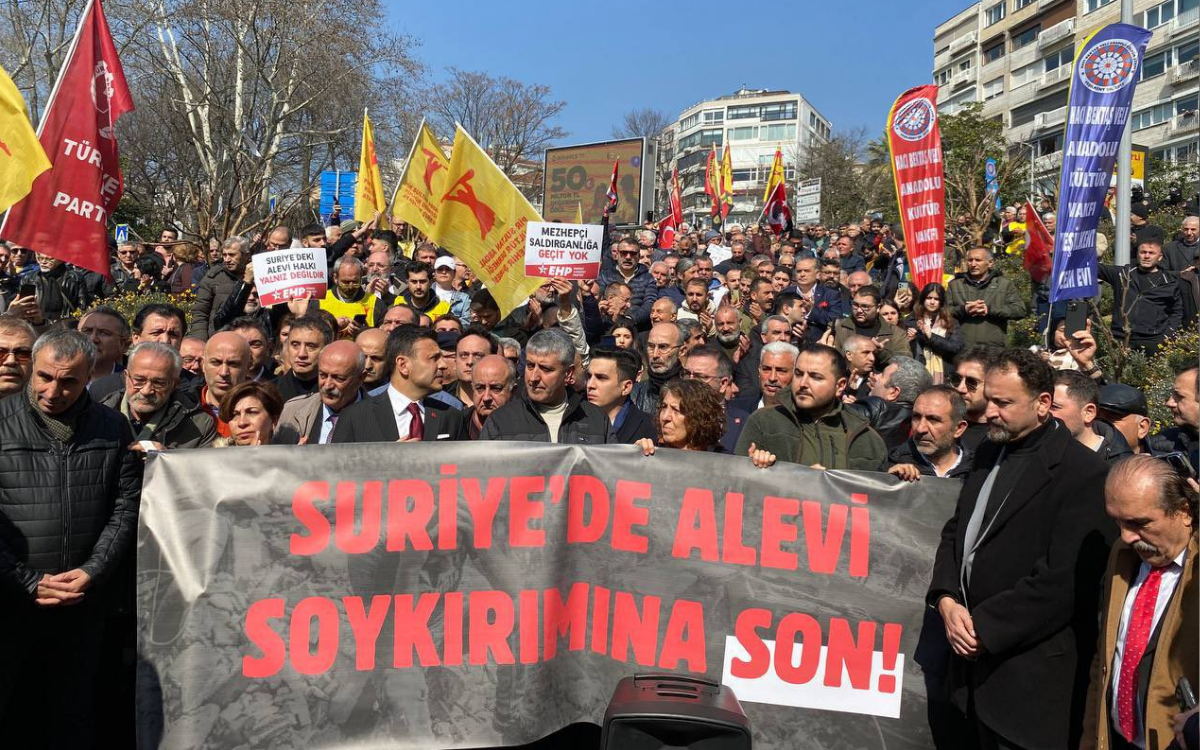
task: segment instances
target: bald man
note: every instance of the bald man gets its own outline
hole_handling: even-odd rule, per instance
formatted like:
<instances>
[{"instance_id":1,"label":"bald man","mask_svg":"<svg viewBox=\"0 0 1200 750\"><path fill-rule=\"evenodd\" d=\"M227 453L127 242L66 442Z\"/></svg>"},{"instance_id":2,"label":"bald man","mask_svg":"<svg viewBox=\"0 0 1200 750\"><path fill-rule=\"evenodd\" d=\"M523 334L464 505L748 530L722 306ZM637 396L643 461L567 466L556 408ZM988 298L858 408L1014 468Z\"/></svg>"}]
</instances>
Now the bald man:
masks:
<instances>
[{"instance_id":1,"label":"bald man","mask_svg":"<svg viewBox=\"0 0 1200 750\"><path fill-rule=\"evenodd\" d=\"M488 417L497 409L510 401L516 381L516 372L514 364L501 355L492 354L483 357L474 364L470 386L473 395L474 405L466 411L468 436L473 440L477 439Z\"/></svg>"},{"instance_id":2,"label":"bald man","mask_svg":"<svg viewBox=\"0 0 1200 750\"><path fill-rule=\"evenodd\" d=\"M221 399L235 386L247 380L252 358L250 347L242 336L234 332L226 331L213 334L206 342L202 362L203 384L200 388L197 401L202 409L211 416L216 423L218 434L224 438L230 435L229 425L221 420L218 415Z\"/></svg>"},{"instance_id":3,"label":"bald man","mask_svg":"<svg viewBox=\"0 0 1200 750\"><path fill-rule=\"evenodd\" d=\"M327 444L341 411L362 398L362 382L365 356L356 343L344 340L331 343L322 350L318 358L318 390L313 393L295 397L285 403L272 444Z\"/></svg>"},{"instance_id":4,"label":"bald man","mask_svg":"<svg viewBox=\"0 0 1200 750\"><path fill-rule=\"evenodd\" d=\"M388 333L378 328L371 328L363 331L356 337L355 342L364 355L364 363L362 379L362 388L371 395L375 395L374 390L387 388L387 369L385 352Z\"/></svg>"}]
</instances>

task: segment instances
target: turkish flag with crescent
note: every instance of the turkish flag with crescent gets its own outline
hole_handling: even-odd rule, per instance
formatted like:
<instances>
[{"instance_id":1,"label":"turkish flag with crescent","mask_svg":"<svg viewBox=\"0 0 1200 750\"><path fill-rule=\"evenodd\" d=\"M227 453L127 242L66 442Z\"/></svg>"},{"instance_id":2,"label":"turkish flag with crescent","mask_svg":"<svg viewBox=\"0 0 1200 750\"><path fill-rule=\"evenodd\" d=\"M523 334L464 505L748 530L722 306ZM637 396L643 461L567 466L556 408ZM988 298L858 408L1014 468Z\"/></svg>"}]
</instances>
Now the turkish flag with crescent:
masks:
<instances>
[{"instance_id":1,"label":"turkish flag with crescent","mask_svg":"<svg viewBox=\"0 0 1200 750\"><path fill-rule=\"evenodd\" d=\"M1034 283L1041 283L1050 275L1052 268L1052 260L1051 255L1054 245L1053 239L1031 202L1027 200L1025 205L1027 218L1026 227L1027 234L1023 260L1024 267L1029 273Z\"/></svg>"},{"instance_id":2,"label":"turkish flag with crescent","mask_svg":"<svg viewBox=\"0 0 1200 750\"><path fill-rule=\"evenodd\" d=\"M114 126L118 119L134 106L100 2L93 0L87 6L42 119L38 137L52 165L35 180L28 196L11 208L0 234L7 240L109 277L110 263L106 237L108 218L124 191Z\"/></svg>"}]
</instances>

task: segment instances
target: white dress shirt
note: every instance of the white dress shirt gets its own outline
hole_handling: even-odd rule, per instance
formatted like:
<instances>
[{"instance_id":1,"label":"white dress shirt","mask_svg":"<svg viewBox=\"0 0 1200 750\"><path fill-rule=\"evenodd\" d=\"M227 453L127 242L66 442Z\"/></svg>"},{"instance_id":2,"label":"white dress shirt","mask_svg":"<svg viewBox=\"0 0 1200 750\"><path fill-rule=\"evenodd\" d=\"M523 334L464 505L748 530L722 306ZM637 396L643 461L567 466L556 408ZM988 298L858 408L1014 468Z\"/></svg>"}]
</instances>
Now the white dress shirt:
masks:
<instances>
[{"instance_id":1,"label":"white dress shirt","mask_svg":"<svg viewBox=\"0 0 1200 750\"><path fill-rule=\"evenodd\" d=\"M1152 568L1148 563L1142 562L1137 576L1126 597L1122 610L1118 633L1111 670L1111 694L1110 717L1111 723L1114 728L1119 726L1117 700L1125 639L1131 613L1137 594ZM1182 575L1187 551L1186 547L1163 571L1155 604L1150 632L1154 633ZM1144 748L1144 732L1139 732L1133 743L1137 747ZM1144 707L1139 702L1135 714L1144 719Z\"/></svg>"},{"instance_id":2,"label":"white dress shirt","mask_svg":"<svg viewBox=\"0 0 1200 750\"><path fill-rule=\"evenodd\" d=\"M387 391L396 422L399 438L405 438L409 436L412 416L408 409L413 400L401 393L393 386L388 384ZM426 419L426 410L422 402L416 401L423 424Z\"/></svg>"}]
</instances>

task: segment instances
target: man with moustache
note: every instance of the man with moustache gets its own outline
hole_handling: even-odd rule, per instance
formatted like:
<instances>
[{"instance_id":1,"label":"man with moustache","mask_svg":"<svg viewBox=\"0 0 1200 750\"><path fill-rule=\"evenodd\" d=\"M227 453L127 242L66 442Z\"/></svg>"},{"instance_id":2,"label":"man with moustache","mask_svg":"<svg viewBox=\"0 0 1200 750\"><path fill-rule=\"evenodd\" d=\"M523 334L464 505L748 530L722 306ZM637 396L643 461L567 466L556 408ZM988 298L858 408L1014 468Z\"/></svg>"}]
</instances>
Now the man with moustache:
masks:
<instances>
[{"instance_id":1,"label":"man with moustache","mask_svg":"<svg viewBox=\"0 0 1200 750\"><path fill-rule=\"evenodd\" d=\"M1115 529L1105 515L1102 499L1107 466L1103 459L1074 439L1067 428L1051 416L1054 386L1053 370L1039 355L1021 348L996 352L986 369L985 384L989 440L979 447L952 517L944 526L926 602L941 616L952 651L947 683L951 701L965 714L969 730L982 748L1073 748L1080 738L1088 672L1096 642L1097 605L1096 596Z\"/></svg>"},{"instance_id":2,"label":"man with moustache","mask_svg":"<svg viewBox=\"0 0 1200 750\"><path fill-rule=\"evenodd\" d=\"M314 393L293 398L285 403L272 442L274 444L328 444L343 408L363 398L362 377L365 356L355 343L342 340L331 343L322 350L318 358L318 390Z\"/></svg>"},{"instance_id":3,"label":"man with moustache","mask_svg":"<svg viewBox=\"0 0 1200 750\"><path fill-rule=\"evenodd\" d=\"M356 337L355 342L364 355L364 362L362 378L362 388L370 395L376 395L377 389L386 388L387 369L385 353L386 349L387 333L380 328L372 328L362 332Z\"/></svg>"},{"instance_id":4,"label":"man with moustache","mask_svg":"<svg viewBox=\"0 0 1200 750\"><path fill-rule=\"evenodd\" d=\"M961 396L950 386L940 384L928 387L919 394L912 406L911 436L906 442L889 453L889 473L907 481L915 481L924 475L960 479L969 474L973 461L973 452L960 443L959 439L967 428L966 405Z\"/></svg>"},{"instance_id":5,"label":"man with moustache","mask_svg":"<svg viewBox=\"0 0 1200 750\"><path fill-rule=\"evenodd\" d=\"M177 390L182 369L182 360L178 352L168 344L145 340L131 348L126 369L121 373L125 386L107 395L100 403L120 412L129 420L140 450L146 450L143 441L148 441L156 450L207 447L218 437L215 420L184 392Z\"/></svg>"},{"instance_id":6,"label":"man with moustache","mask_svg":"<svg viewBox=\"0 0 1200 750\"><path fill-rule=\"evenodd\" d=\"M0 398L22 391L29 379L32 365L32 347L37 337L33 328L23 319L9 315L0 315Z\"/></svg>"}]
</instances>

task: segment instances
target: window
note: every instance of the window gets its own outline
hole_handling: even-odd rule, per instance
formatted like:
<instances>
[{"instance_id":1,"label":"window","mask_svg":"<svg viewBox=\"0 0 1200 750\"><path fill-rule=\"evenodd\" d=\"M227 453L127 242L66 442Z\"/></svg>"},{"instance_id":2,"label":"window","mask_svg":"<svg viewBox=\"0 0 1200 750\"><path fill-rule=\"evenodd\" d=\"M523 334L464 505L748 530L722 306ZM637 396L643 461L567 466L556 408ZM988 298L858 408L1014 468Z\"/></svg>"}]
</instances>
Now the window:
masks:
<instances>
[{"instance_id":1,"label":"window","mask_svg":"<svg viewBox=\"0 0 1200 750\"><path fill-rule=\"evenodd\" d=\"M973 62L973 58L967 58L959 63L957 67L958 71L963 71L971 69Z\"/></svg>"},{"instance_id":2,"label":"window","mask_svg":"<svg viewBox=\"0 0 1200 750\"><path fill-rule=\"evenodd\" d=\"M758 136L758 132L759 128L755 126L743 127L730 128L728 132L728 137L731 142L747 141L756 140Z\"/></svg>"},{"instance_id":3,"label":"window","mask_svg":"<svg viewBox=\"0 0 1200 750\"><path fill-rule=\"evenodd\" d=\"M719 128L713 129L703 129L697 134L700 136L699 145L702 147L708 147L711 145L719 146L723 145L723 129Z\"/></svg>"},{"instance_id":4,"label":"window","mask_svg":"<svg viewBox=\"0 0 1200 750\"><path fill-rule=\"evenodd\" d=\"M940 86L945 86L948 84L951 74L951 70L947 69L938 73L936 77L936 83Z\"/></svg>"},{"instance_id":5,"label":"window","mask_svg":"<svg viewBox=\"0 0 1200 750\"><path fill-rule=\"evenodd\" d=\"M1016 0L1016 10L1019 10L1033 3L1037 0Z\"/></svg>"},{"instance_id":6,"label":"window","mask_svg":"<svg viewBox=\"0 0 1200 750\"><path fill-rule=\"evenodd\" d=\"M757 105L743 105L741 106L730 106L727 110L727 118L731 120L736 119L758 118L761 108Z\"/></svg>"},{"instance_id":7,"label":"window","mask_svg":"<svg viewBox=\"0 0 1200 750\"><path fill-rule=\"evenodd\" d=\"M683 119L680 124L680 130L686 130L698 124L700 115L698 113L689 116Z\"/></svg>"},{"instance_id":8,"label":"window","mask_svg":"<svg viewBox=\"0 0 1200 750\"><path fill-rule=\"evenodd\" d=\"M747 169L732 169L732 177L734 182L740 182L753 181L757 179L758 170L754 168Z\"/></svg>"},{"instance_id":9,"label":"window","mask_svg":"<svg viewBox=\"0 0 1200 750\"><path fill-rule=\"evenodd\" d=\"M796 141L796 124L778 124L766 126L760 128L760 136L761 140L770 141Z\"/></svg>"},{"instance_id":10,"label":"window","mask_svg":"<svg viewBox=\"0 0 1200 750\"><path fill-rule=\"evenodd\" d=\"M1155 150L1149 153L1149 158L1168 163L1177 164L1187 162L1196 162L1200 147L1200 143L1193 139L1182 144Z\"/></svg>"},{"instance_id":11,"label":"window","mask_svg":"<svg viewBox=\"0 0 1200 750\"><path fill-rule=\"evenodd\" d=\"M705 151L696 151L682 158L677 162L679 170L684 171L693 167L705 165L709 153Z\"/></svg>"},{"instance_id":12,"label":"window","mask_svg":"<svg viewBox=\"0 0 1200 750\"><path fill-rule=\"evenodd\" d=\"M1175 49L1176 56L1175 64L1181 65L1197 58L1200 54L1200 40L1194 40Z\"/></svg>"},{"instance_id":13,"label":"window","mask_svg":"<svg viewBox=\"0 0 1200 750\"><path fill-rule=\"evenodd\" d=\"M796 119L797 115L796 102L784 102L761 105L761 119L765 121L776 120L791 120Z\"/></svg>"},{"instance_id":14,"label":"window","mask_svg":"<svg viewBox=\"0 0 1200 750\"><path fill-rule=\"evenodd\" d=\"M1012 37L1012 50L1015 51L1036 42L1038 35L1041 30L1040 23L1035 25Z\"/></svg>"},{"instance_id":15,"label":"window","mask_svg":"<svg viewBox=\"0 0 1200 750\"><path fill-rule=\"evenodd\" d=\"M1171 116L1173 112L1172 104L1168 102L1134 113L1131 119L1132 129L1136 131L1157 125L1167 121Z\"/></svg>"},{"instance_id":16,"label":"window","mask_svg":"<svg viewBox=\"0 0 1200 750\"><path fill-rule=\"evenodd\" d=\"M983 89L983 99L986 101L1003 95L1004 89L1004 80L1002 76L984 84Z\"/></svg>"},{"instance_id":17,"label":"window","mask_svg":"<svg viewBox=\"0 0 1200 750\"><path fill-rule=\"evenodd\" d=\"M1000 59L1004 57L1005 53L1005 45L1001 42L983 51L984 61L985 65Z\"/></svg>"},{"instance_id":18,"label":"window","mask_svg":"<svg viewBox=\"0 0 1200 750\"><path fill-rule=\"evenodd\" d=\"M1086 12L1090 13L1115 1L1113 0L1087 0L1087 8Z\"/></svg>"},{"instance_id":19,"label":"window","mask_svg":"<svg viewBox=\"0 0 1200 750\"><path fill-rule=\"evenodd\" d=\"M995 24L1004 19L1005 13L1006 0L989 7L985 12L985 26L990 26Z\"/></svg>"},{"instance_id":20,"label":"window","mask_svg":"<svg viewBox=\"0 0 1200 750\"><path fill-rule=\"evenodd\" d=\"M949 44L942 45L942 47L935 49L935 57L949 51Z\"/></svg>"},{"instance_id":21,"label":"window","mask_svg":"<svg viewBox=\"0 0 1200 750\"><path fill-rule=\"evenodd\" d=\"M1044 58L1044 69L1048 72L1056 69L1064 65L1070 65L1073 61L1073 46L1068 46Z\"/></svg>"},{"instance_id":22,"label":"window","mask_svg":"<svg viewBox=\"0 0 1200 750\"><path fill-rule=\"evenodd\" d=\"M709 124L722 123L724 120L724 111L722 108L717 110L708 110L703 112L703 120L705 124Z\"/></svg>"},{"instance_id":23,"label":"window","mask_svg":"<svg viewBox=\"0 0 1200 750\"><path fill-rule=\"evenodd\" d=\"M1033 81L1042 75L1042 65L1039 61L1012 71L1011 76L1010 91Z\"/></svg>"},{"instance_id":24,"label":"window","mask_svg":"<svg viewBox=\"0 0 1200 750\"><path fill-rule=\"evenodd\" d=\"M816 128L818 123L817 118L814 112L809 112L809 127Z\"/></svg>"},{"instance_id":25,"label":"window","mask_svg":"<svg viewBox=\"0 0 1200 750\"><path fill-rule=\"evenodd\" d=\"M1138 23L1148 29L1152 29L1169 22L1175 15L1175 0L1167 0L1167 1L1144 12Z\"/></svg>"},{"instance_id":26,"label":"window","mask_svg":"<svg viewBox=\"0 0 1200 750\"><path fill-rule=\"evenodd\" d=\"M1148 56L1143 59L1141 75L1141 80L1145 80L1151 78L1161 75L1165 72L1171 52L1171 50L1167 50L1157 54Z\"/></svg>"}]
</instances>

